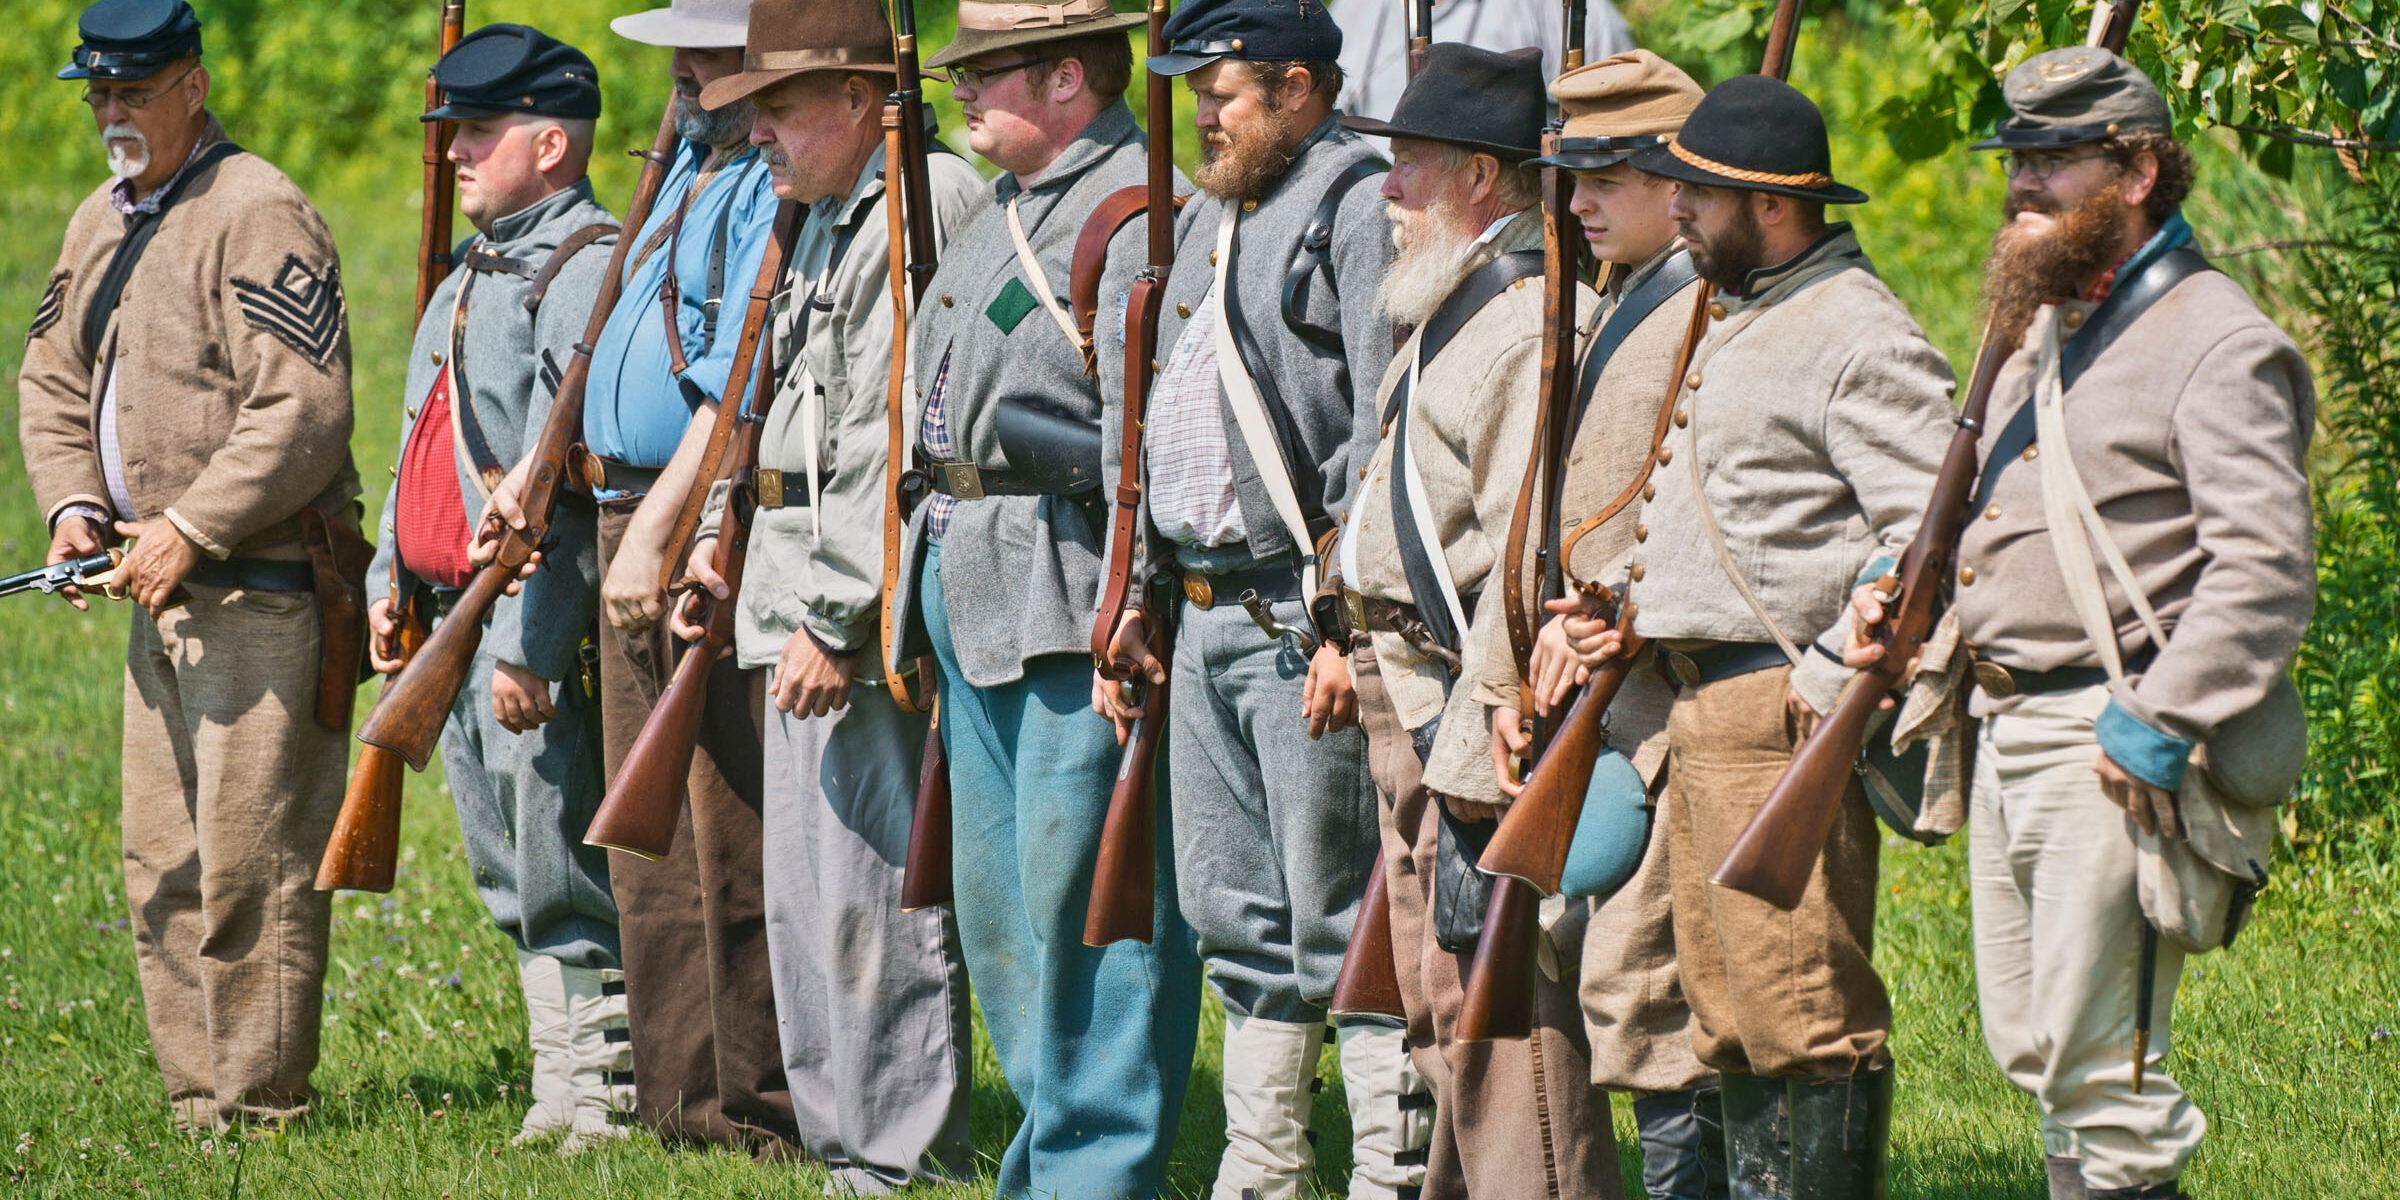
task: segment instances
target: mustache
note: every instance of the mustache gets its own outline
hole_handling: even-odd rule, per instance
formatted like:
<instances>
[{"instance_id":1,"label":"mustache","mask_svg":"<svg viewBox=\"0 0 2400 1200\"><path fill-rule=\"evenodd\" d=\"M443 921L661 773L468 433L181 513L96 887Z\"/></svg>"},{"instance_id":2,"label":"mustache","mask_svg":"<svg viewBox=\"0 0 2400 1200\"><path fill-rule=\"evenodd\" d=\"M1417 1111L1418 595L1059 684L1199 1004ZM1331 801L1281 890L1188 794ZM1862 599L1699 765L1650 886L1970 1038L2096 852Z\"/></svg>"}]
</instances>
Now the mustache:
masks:
<instances>
[{"instance_id":1,"label":"mustache","mask_svg":"<svg viewBox=\"0 0 2400 1200\"><path fill-rule=\"evenodd\" d=\"M132 125L120 122L108 125L100 132L103 141L123 139L132 140L147 146L147 137Z\"/></svg>"},{"instance_id":2,"label":"mustache","mask_svg":"<svg viewBox=\"0 0 2400 1200\"><path fill-rule=\"evenodd\" d=\"M788 156L772 145L761 147L760 153L762 161L772 170L788 172L792 165Z\"/></svg>"}]
</instances>

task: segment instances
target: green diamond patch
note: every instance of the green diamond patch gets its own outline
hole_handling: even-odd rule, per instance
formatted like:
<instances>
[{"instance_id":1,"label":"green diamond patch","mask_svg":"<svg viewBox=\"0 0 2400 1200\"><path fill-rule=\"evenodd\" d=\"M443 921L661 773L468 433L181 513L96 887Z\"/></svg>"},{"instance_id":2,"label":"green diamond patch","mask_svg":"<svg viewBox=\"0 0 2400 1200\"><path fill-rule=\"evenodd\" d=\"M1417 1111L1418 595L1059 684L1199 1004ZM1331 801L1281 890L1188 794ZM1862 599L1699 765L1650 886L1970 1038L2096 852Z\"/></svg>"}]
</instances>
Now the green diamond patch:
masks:
<instances>
[{"instance_id":1,"label":"green diamond patch","mask_svg":"<svg viewBox=\"0 0 2400 1200\"><path fill-rule=\"evenodd\" d=\"M1038 307L1038 301L1020 279L1011 277L986 310L986 314L1004 333L1011 333L1025 317Z\"/></svg>"}]
</instances>

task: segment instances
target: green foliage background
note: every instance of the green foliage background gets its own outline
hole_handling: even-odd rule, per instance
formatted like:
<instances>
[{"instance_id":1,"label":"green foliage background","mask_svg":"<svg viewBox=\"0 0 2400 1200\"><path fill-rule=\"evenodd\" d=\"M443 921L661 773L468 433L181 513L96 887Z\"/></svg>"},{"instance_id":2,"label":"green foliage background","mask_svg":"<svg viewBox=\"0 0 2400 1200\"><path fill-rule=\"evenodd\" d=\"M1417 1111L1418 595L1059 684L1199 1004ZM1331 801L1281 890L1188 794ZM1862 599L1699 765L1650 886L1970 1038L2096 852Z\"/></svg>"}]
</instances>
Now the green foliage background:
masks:
<instances>
[{"instance_id":1,"label":"green foliage background","mask_svg":"<svg viewBox=\"0 0 2400 1200\"><path fill-rule=\"evenodd\" d=\"M2202 184L2188 207L2205 245L2307 345L2319 371L2320 611L2297 672L2312 708L2313 767L2287 825L2292 848L2241 947L2190 971L2179 994L2172 1065L2214 1122L2191 1182L2207 1196L2400 1196L2400 1040L2399 907L2392 772L2400 746L2400 451L2400 221L2388 155L2366 155L2354 180L2330 151L2203 129L2218 119L2391 140L2400 0L2167 0L2146 14L2132 53L2161 77L2202 151ZM504 1148L523 1103L523 1028L511 958L472 894L438 771L410 779L401 883L391 896L339 900L319 1116L300 1135L237 1148L167 1137L144 1041L115 855L117 672L126 614L17 600L0 630L0 1192L51 1195L484 1196L816 1195L823 1176L635 1144L570 1161ZM399 418L418 210L420 109L437 5L431 0L203 0L216 109L239 141L281 165L318 201L342 249L356 351L357 459L373 485L391 459ZM2000 177L1959 143L1989 123L1995 72L2043 45L2081 40L2085 0L1812 0L1793 76L1828 112L1838 173L1875 197L1852 215L1880 269L1963 373L1977 337L1977 267L1998 215ZM1877 961L1892 982L1903 1073L1892 1195L2038 1198L2041 1167L2032 1104L1998 1077L1978 1039L1961 849L1887 851ZM13 377L21 334L52 263L66 215L104 175L88 114L52 75L72 46L77 0L11 0L1 52L0 214L0 376ZM635 171L618 149L647 144L664 93L667 53L611 36L605 20L645 0L471 0L470 24L528 20L581 45L599 62L606 99L598 189L620 205ZM1769 0L1626 0L1641 38L1710 82L1755 65ZM1171 1179L1177 1195L1203 1190L1221 1141L1209 1023ZM43 543L16 452L13 389L0 398L0 563L30 563ZM976 1041L975 1141L987 1170L1015 1113L987 1040ZM1322 1184L1339 1186L1343 1120L1331 1064L1319 1108ZM925 0L919 18L927 47L948 40L951 0ZM1188 118L1178 125L1179 161L1194 157ZM929 96L955 130L945 86ZM932 1194L988 1195L988 1181Z\"/></svg>"}]
</instances>

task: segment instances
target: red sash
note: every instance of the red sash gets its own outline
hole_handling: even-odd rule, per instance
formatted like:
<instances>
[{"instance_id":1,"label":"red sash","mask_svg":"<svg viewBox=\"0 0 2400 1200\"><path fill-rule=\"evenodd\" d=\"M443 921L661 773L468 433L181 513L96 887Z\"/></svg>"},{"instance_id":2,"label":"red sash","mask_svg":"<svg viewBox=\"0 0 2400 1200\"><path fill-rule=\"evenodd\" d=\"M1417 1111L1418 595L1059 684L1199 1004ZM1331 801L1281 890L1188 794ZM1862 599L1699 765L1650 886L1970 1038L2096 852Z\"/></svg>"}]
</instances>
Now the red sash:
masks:
<instances>
[{"instance_id":1,"label":"red sash","mask_svg":"<svg viewBox=\"0 0 2400 1200\"><path fill-rule=\"evenodd\" d=\"M468 557L471 536L452 449L450 371L441 371L413 426L402 454L397 487L397 547L401 565L416 577L436 586L463 587L475 573Z\"/></svg>"}]
</instances>

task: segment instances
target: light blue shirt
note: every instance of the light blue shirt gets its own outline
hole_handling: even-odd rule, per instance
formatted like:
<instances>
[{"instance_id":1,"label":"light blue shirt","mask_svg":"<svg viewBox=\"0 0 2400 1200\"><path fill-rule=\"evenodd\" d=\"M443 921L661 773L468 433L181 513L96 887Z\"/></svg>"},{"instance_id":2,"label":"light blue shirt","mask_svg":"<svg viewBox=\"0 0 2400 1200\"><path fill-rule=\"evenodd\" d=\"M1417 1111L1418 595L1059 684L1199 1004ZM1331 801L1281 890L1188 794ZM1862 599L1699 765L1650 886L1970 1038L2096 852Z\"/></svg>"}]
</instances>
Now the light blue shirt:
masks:
<instances>
[{"instance_id":1,"label":"light blue shirt","mask_svg":"<svg viewBox=\"0 0 2400 1200\"><path fill-rule=\"evenodd\" d=\"M691 194L708 148L683 142L638 240L623 288L595 347L587 383L584 434L589 451L619 462L652 468L664 466L680 442L697 404L686 395L685 380L711 401L724 395L749 295L769 239L777 203L770 174L753 147L720 168L695 197ZM659 292L671 259L678 287L677 324L688 366L679 379L673 369ZM727 242L713 340L708 331L709 270L719 226ZM690 197L679 242L665 235ZM624 495L620 490L602 490L602 499ZM643 249L663 238L657 249L643 256Z\"/></svg>"}]
</instances>

